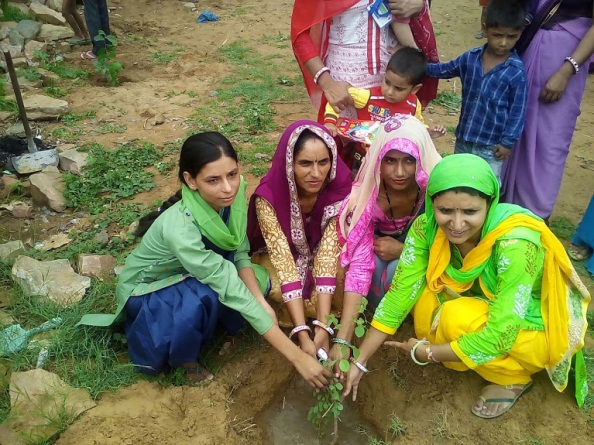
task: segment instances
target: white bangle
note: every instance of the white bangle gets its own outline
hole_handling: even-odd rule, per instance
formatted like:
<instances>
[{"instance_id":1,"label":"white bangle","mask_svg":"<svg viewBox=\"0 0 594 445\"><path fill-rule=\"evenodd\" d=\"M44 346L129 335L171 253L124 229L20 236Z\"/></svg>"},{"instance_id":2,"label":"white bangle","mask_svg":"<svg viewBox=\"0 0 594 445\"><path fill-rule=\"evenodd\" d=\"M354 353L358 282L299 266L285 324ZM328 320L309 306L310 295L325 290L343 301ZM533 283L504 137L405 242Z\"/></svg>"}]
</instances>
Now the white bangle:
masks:
<instances>
[{"instance_id":1,"label":"white bangle","mask_svg":"<svg viewBox=\"0 0 594 445\"><path fill-rule=\"evenodd\" d=\"M326 324L316 319L317 320L313 320L312 323L313 325L321 328L327 332L330 336L334 335L334 330Z\"/></svg>"},{"instance_id":2,"label":"white bangle","mask_svg":"<svg viewBox=\"0 0 594 445\"><path fill-rule=\"evenodd\" d=\"M367 368L362 364L357 361L353 360L354 365L361 371L364 373L368 373L369 372L368 368Z\"/></svg>"},{"instance_id":3,"label":"white bangle","mask_svg":"<svg viewBox=\"0 0 594 445\"><path fill-rule=\"evenodd\" d=\"M569 56L564 59L564 60L568 62L573 66L576 75L579 71L579 65L573 57Z\"/></svg>"},{"instance_id":4,"label":"white bangle","mask_svg":"<svg viewBox=\"0 0 594 445\"><path fill-rule=\"evenodd\" d=\"M410 352L411 360L412 358L413 362L420 366L425 366L429 364L429 362L422 362L417 359L415 355L417 348L422 344L426 345L430 345L430 342L424 340L420 340L414 344Z\"/></svg>"},{"instance_id":5,"label":"white bangle","mask_svg":"<svg viewBox=\"0 0 594 445\"><path fill-rule=\"evenodd\" d=\"M301 326L297 326L290 332L289 337L290 338L291 338L296 334L302 331L306 331L311 332L311 328L309 326L305 325L299 325Z\"/></svg>"},{"instance_id":6,"label":"white bangle","mask_svg":"<svg viewBox=\"0 0 594 445\"><path fill-rule=\"evenodd\" d=\"M320 77L323 73L327 72L331 72L329 68L324 66L315 74L313 78L313 82L317 85Z\"/></svg>"}]
</instances>

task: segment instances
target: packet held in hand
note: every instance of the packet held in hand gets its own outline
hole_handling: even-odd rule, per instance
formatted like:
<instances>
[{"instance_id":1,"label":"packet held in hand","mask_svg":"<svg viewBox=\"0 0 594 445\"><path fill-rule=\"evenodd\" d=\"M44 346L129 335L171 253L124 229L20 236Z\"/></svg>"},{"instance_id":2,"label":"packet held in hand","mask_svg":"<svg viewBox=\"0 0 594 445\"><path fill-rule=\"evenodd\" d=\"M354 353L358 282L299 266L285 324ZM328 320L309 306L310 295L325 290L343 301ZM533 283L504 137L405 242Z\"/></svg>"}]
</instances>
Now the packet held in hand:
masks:
<instances>
[{"instance_id":1,"label":"packet held in hand","mask_svg":"<svg viewBox=\"0 0 594 445\"><path fill-rule=\"evenodd\" d=\"M376 132L381 124L379 121L370 121L346 118L340 118L337 124L338 135L353 141L362 143L369 146L373 140Z\"/></svg>"}]
</instances>

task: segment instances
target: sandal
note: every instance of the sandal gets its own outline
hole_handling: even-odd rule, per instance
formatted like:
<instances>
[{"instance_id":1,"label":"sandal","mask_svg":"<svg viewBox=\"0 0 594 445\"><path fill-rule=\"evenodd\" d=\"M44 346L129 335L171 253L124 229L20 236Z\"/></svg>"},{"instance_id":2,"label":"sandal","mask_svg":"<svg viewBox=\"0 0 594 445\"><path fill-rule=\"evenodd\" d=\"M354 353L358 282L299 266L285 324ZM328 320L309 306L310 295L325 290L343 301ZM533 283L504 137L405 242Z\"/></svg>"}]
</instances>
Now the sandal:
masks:
<instances>
[{"instance_id":1,"label":"sandal","mask_svg":"<svg viewBox=\"0 0 594 445\"><path fill-rule=\"evenodd\" d=\"M96 60L97 58L97 56L90 51L86 51L86 52L81 53L81 58L87 60Z\"/></svg>"},{"instance_id":2,"label":"sandal","mask_svg":"<svg viewBox=\"0 0 594 445\"><path fill-rule=\"evenodd\" d=\"M510 385L506 386L498 385L488 385L484 388L480 397L478 399L482 401L482 405L481 409L475 409L476 403L473 406L471 410L473 414L481 418L488 419L492 419L502 415L512 408L516 401L524 394L531 390L533 386L532 382L525 385ZM488 398L483 395L491 389L504 389L513 392L514 396L509 398ZM507 403L508 405L500 409L491 415L487 415L482 412L486 409L486 404L490 403Z\"/></svg>"},{"instance_id":3,"label":"sandal","mask_svg":"<svg viewBox=\"0 0 594 445\"><path fill-rule=\"evenodd\" d=\"M583 261L587 259L590 255L590 249L587 247L582 247L575 244L571 243L567 250L568 256L572 259L576 261Z\"/></svg>"},{"instance_id":4,"label":"sandal","mask_svg":"<svg viewBox=\"0 0 594 445\"><path fill-rule=\"evenodd\" d=\"M180 366L185 372L186 378L188 381L189 386L204 386L210 383L214 379L214 375L198 362L192 362L188 363L185 363Z\"/></svg>"}]
</instances>

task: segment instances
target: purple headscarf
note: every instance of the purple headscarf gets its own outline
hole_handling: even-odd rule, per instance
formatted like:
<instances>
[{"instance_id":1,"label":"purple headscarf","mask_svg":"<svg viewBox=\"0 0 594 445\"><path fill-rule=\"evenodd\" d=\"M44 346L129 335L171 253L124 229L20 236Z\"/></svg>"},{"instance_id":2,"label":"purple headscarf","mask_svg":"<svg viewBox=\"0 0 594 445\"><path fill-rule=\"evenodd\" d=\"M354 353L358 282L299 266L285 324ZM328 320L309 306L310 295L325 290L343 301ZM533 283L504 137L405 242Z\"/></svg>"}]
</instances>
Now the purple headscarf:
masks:
<instances>
[{"instance_id":1,"label":"purple headscarf","mask_svg":"<svg viewBox=\"0 0 594 445\"><path fill-rule=\"evenodd\" d=\"M337 215L342 200L351 192L351 178L349 169L337 155L336 143L325 127L313 121L303 120L291 124L282 135L276 149L269 172L264 176L251 198L248 211L248 227L247 232L252 252L260 250L266 246L257 219L255 207L255 197L259 196L266 200L275 211L277 219L290 246L293 256L300 267L305 260L310 263L317 248L329 219ZM294 177L294 147L303 130L309 130L321 138L330 150L332 163L327 182L320 192L311 214L306 220L300 209ZM304 283L304 297L310 282L310 273L306 273L307 278Z\"/></svg>"}]
</instances>

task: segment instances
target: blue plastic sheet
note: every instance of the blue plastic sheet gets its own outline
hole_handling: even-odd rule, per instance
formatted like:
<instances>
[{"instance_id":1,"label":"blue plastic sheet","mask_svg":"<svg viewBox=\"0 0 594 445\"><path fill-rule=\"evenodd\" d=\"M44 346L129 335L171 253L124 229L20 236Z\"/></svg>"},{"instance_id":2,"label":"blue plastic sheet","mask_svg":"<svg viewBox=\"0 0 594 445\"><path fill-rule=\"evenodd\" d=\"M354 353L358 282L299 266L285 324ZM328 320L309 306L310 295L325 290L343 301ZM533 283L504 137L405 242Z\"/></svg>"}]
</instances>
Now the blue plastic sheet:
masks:
<instances>
[{"instance_id":1,"label":"blue plastic sheet","mask_svg":"<svg viewBox=\"0 0 594 445\"><path fill-rule=\"evenodd\" d=\"M206 10L200 14L197 20L198 23L203 23L211 21L218 21L219 17L210 11Z\"/></svg>"}]
</instances>

